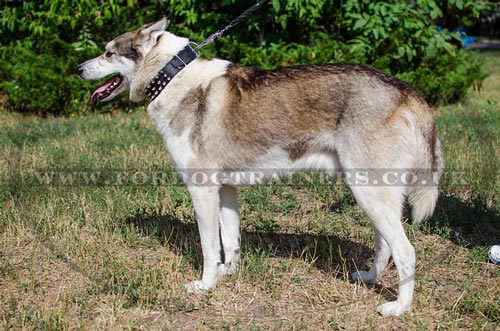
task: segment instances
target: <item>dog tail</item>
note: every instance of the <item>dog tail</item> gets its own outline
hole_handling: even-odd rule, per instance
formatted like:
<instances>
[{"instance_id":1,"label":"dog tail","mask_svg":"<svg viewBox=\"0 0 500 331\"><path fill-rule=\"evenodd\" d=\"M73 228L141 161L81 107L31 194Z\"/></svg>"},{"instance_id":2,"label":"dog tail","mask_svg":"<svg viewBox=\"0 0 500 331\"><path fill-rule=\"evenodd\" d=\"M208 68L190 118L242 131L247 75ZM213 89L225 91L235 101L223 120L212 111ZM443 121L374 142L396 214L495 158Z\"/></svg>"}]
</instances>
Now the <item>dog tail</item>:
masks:
<instances>
[{"instance_id":1,"label":"dog tail","mask_svg":"<svg viewBox=\"0 0 500 331\"><path fill-rule=\"evenodd\" d=\"M420 141L417 145L418 147L417 158L415 166L416 178L409 187L408 196L408 200L411 206L411 212L413 223L417 225L424 221L432 215L434 211L438 197L438 185L443 171L444 163L441 154L440 141L436 136L434 123L431 118L426 128L420 127Z\"/></svg>"}]
</instances>

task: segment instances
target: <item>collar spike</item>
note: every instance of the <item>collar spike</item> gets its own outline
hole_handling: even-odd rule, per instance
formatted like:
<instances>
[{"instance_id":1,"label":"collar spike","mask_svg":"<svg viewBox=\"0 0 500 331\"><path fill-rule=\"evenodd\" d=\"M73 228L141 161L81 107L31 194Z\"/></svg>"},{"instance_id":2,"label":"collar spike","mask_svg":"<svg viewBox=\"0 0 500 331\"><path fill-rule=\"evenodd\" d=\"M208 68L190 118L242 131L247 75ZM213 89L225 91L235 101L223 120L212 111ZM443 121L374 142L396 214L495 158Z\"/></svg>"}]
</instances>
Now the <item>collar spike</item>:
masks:
<instances>
[{"instance_id":1,"label":"collar spike","mask_svg":"<svg viewBox=\"0 0 500 331\"><path fill-rule=\"evenodd\" d=\"M167 63L165 65L157 74L154 78L148 85L145 90L146 94L150 99L150 101L153 101L175 76L191 62L199 57L199 53L192 48L191 43L187 45Z\"/></svg>"}]
</instances>

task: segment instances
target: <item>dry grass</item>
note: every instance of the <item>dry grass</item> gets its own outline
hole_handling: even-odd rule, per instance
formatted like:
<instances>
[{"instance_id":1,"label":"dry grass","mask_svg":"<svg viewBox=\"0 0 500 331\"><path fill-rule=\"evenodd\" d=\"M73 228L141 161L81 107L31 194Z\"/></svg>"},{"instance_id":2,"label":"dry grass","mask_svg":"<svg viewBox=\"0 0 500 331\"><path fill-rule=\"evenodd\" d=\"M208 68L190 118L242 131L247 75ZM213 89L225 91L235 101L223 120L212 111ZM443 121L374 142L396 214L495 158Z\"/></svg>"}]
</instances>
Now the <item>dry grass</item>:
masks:
<instances>
[{"instance_id":1,"label":"dry grass","mask_svg":"<svg viewBox=\"0 0 500 331\"><path fill-rule=\"evenodd\" d=\"M470 104L438 109L438 125L448 166L453 169L465 169L466 184L455 182L452 174L443 184L442 195L435 217L420 228L406 227L417 252L417 280L412 312L400 318L382 318L374 312L377 305L395 298L397 286L396 270L392 265L374 287L351 283L346 276L355 269L369 266L374 247L369 222L344 186L326 187L320 184L294 189L273 184L240 190L242 225L242 269L239 274L221 280L216 291L205 295L189 296L182 289L183 284L201 275L201 253L192 209L186 190L181 186L110 184L56 186L43 184L34 174L40 169L66 173L81 169L113 173L127 169L148 173L171 168L168 157L146 114L96 116L70 119L27 118L0 112L3 128L0 134L0 326L5 329L34 330L158 330L162 329L209 330L296 330L300 329L365 330L423 330L434 329L457 330L497 330L500 326L500 267L487 262L486 249L500 238L499 160L497 156L499 147L500 58L498 53L485 55L492 74L485 82L483 92L474 94Z\"/></svg>"}]
</instances>

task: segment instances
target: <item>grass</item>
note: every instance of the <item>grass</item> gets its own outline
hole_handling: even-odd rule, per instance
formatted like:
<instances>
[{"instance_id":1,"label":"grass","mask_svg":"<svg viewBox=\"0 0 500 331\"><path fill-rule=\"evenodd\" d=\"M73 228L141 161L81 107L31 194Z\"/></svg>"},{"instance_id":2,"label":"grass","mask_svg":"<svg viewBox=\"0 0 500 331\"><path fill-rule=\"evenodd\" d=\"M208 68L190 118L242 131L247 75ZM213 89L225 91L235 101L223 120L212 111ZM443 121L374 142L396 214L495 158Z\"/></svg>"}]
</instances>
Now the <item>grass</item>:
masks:
<instances>
[{"instance_id":1,"label":"grass","mask_svg":"<svg viewBox=\"0 0 500 331\"><path fill-rule=\"evenodd\" d=\"M76 329L90 330L197 329L209 330L326 329L338 330L409 329L494 330L500 328L499 284L500 267L487 262L487 248L500 241L500 146L500 53L483 53L487 71L491 73L480 92L472 92L470 102L436 109L437 125L448 170L441 186L441 197L434 217L419 228L405 226L417 252L417 279L413 311L400 318L382 318L374 312L378 304L395 298L397 286L396 269L390 266L377 285L370 287L349 282L348 273L369 266L374 250L373 235L367 219L343 185L328 186L317 183L293 188L272 184L242 189L240 193L242 224L242 269L239 274L222 279L216 291L207 295L188 296L181 285L201 275L201 251L191 203L185 187L161 185L163 178L151 179L155 173L172 171L168 155L146 114L142 112L73 118L38 118L0 112L0 236L0 327L4 329L47 330Z\"/></svg>"}]
</instances>

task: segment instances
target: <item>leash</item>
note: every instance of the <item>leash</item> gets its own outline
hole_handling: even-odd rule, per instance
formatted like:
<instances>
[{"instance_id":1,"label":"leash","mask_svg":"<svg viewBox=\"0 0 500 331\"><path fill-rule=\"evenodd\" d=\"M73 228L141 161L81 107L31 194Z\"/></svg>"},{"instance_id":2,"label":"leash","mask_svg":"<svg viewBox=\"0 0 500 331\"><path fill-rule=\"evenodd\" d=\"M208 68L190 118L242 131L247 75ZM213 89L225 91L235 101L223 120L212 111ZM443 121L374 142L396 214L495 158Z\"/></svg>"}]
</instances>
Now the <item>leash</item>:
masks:
<instances>
[{"instance_id":1,"label":"leash","mask_svg":"<svg viewBox=\"0 0 500 331\"><path fill-rule=\"evenodd\" d=\"M213 42L217 39L221 37L223 33L224 33L231 28L235 26L243 20L249 16L255 11L259 9L262 5L269 0L261 0L246 10L227 25L221 29L220 29L212 34L201 43L196 45L196 49L198 50L203 47Z\"/></svg>"},{"instance_id":2,"label":"leash","mask_svg":"<svg viewBox=\"0 0 500 331\"><path fill-rule=\"evenodd\" d=\"M224 34L228 30L233 27L246 18L268 1L269 0L260 0L259 2L253 5L233 20L227 25L212 34L202 42L198 44L194 42L190 42L186 47L173 57L174 58L164 66L147 86L145 92L146 96L150 99L150 103L154 100L177 74L191 62L200 56L200 49L205 46L213 42Z\"/></svg>"}]
</instances>

